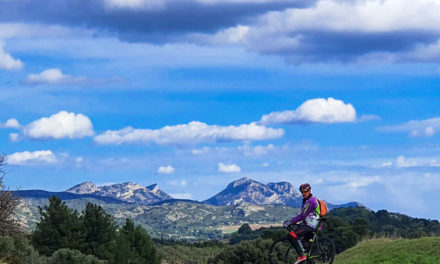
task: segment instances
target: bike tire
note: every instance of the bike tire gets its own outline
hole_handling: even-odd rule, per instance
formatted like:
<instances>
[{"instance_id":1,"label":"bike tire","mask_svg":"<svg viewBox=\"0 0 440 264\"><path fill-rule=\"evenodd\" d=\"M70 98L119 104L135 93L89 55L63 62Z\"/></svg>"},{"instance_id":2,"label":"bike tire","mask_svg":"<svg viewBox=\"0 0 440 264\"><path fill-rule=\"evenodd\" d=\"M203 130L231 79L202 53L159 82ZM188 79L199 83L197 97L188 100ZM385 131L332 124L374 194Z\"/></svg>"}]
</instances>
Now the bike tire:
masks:
<instances>
[{"instance_id":1,"label":"bike tire","mask_svg":"<svg viewBox=\"0 0 440 264\"><path fill-rule=\"evenodd\" d=\"M288 239L289 238L280 238L272 243L272 244L269 251L269 255L270 263L273 264L293 264L297 261L298 256L295 250L291 245Z\"/></svg>"},{"instance_id":2,"label":"bike tire","mask_svg":"<svg viewBox=\"0 0 440 264\"><path fill-rule=\"evenodd\" d=\"M318 258L314 259L314 263L319 264L323 263L324 264L332 264L334 260L336 254L335 247L333 240L328 237L319 237L318 241L319 249L317 253L321 256Z\"/></svg>"}]
</instances>

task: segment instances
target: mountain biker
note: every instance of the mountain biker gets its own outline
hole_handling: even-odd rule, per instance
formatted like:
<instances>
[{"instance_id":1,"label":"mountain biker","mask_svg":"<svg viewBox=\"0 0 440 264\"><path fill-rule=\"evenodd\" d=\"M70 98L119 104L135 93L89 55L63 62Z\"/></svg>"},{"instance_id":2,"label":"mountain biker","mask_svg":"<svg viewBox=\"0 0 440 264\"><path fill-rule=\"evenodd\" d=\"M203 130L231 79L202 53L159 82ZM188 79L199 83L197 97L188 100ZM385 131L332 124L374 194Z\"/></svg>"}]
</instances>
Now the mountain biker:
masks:
<instances>
[{"instance_id":1,"label":"mountain biker","mask_svg":"<svg viewBox=\"0 0 440 264\"><path fill-rule=\"evenodd\" d=\"M290 237L292 238L291 242L293 246L297 252L299 256L295 264L304 262L308 258L304 255L302 241L301 243L300 238L312 234L316 229L319 223L319 219L320 211L319 204L316 198L312 195L311 191L311 187L309 183L304 183L299 187L299 191L302 193L303 199L302 206L300 214L293 218L289 221L285 221L283 225L286 229L289 225L293 224L302 223L292 232Z\"/></svg>"}]
</instances>

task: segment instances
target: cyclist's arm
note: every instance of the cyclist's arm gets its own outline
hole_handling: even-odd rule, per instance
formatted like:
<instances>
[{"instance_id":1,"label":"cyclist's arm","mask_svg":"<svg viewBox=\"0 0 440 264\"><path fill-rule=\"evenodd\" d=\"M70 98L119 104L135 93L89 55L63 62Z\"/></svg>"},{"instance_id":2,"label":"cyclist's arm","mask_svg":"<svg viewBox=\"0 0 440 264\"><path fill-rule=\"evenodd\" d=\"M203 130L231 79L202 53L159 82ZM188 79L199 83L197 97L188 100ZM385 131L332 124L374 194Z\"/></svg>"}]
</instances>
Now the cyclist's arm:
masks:
<instances>
[{"instance_id":1,"label":"cyclist's arm","mask_svg":"<svg viewBox=\"0 0 440 264\"><path fill-rule=\"evenodd\" d=\"M298 216L294 217L290 222L292 224L305 220L308 215L315 210L317 206L317 202L316 199L308 199L304 207L302 207L301 212Z\"/></svg>"}]
</instances>

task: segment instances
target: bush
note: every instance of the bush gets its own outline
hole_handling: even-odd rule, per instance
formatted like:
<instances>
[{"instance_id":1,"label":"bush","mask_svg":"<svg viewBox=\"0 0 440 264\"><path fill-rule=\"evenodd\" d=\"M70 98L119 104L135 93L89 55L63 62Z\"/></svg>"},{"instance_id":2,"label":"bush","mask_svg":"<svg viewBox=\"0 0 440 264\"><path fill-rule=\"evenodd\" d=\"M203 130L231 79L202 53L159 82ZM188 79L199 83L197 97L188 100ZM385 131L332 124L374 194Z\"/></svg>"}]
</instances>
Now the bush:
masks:
<instances>
[{"instance_id":1,"label":"bush","mask_svg":"<svg viewBox=\"0 0 440 264\"><path fill-rule=\"evenodd\" d=\"M31 246L29 241L25 238L21 237L22 238L13 238L6 236L0 236L0 262L6 262L10 264L47 264L47 258L39 256L38 252Z\"/></svg>"},{"instance_id":2,"label":"bush","mask_svg":"<svg viewBox=\"0 0 440 264\"><path fill-rule=\"evenodd\" d=\"M225 263L234 264L265 264L269 262L268 251L271 244L273 240L268 240L256 239L258 240L248 241L242 242L233 246L228 246L213 259L208 261L209 264L221 264Z\"/></svg>"},{"instance_id":3,"label":"bush","mask_svg":"<svg viewBox=\"0 0 440 264\"><path fill-rule=\"evenodd\" d=\"M107 264L107 261L101 260L92 255L86 255L81 253L80 251L71 249L60 249L53 253L48 262L48 264Z\"/></svg>"}]
</instances>

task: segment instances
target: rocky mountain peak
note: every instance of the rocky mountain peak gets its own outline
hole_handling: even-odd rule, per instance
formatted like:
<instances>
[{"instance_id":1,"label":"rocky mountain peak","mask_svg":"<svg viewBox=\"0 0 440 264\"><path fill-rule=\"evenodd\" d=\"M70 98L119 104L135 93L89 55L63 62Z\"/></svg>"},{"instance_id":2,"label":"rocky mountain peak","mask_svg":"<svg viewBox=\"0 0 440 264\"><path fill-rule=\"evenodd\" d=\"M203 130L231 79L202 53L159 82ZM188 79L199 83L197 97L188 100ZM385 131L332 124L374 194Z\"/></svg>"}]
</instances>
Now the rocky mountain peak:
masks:
<instances>
[{"instance_id":1,"label":"rocky mountain peak","mask_svg":"<svg viewBox=\"0 0 440 264\"><path fill-rule=\"evenodd\" d=\"M286 194L295 195L299 196L299 194L295 189L292 184L291 184L288 182L280 182L276 183L268 183L267 186L279 194Z\"/></svg>"},{"instance_id":2,"label":"rocky mountain peak","mask_svg":"<svg viewBox=\"0 0 440 264\"><path fill-rule=\"evenodd\" d=\"M216 195L205 201L205 203L216 205L234 205L246 203L257 205L272 204L276 204L293 206L297 206L301 204L302 200L296 192L292 185L286 182L278 183L272 183L267 185L250 179L246 177L230 183L225 189Z\"/></svg>"},{"instance_id":3,"label":"rocky mountain peak","mask_svg":"<svg viewBox=\"0 0 440 264\"><path fill-rule=\"evenodd\" d=\"M90 182L85 182L80 184L79 184L72 187L66 190L66 192L68 192L78 194L89 194L93 193L98 190L98 188L94 183Z\"/></svg>"},{"instance_id":4,"label":"rocky mountain peak","mask_svg":"<svg viewBox=\"0 0 440 264\"><path fill-rule=\"evenodd\" d=\"M158 193L159 189L157 184L152 184L152 185L145 187L148 189L152 192L154 193Z\"/></svg>"},{"instance_id":5,"label":"rocky mountain peak","mask_svg":"<svg viewBox=\"0 0 440 264\"><path fill-rule=\"evenodd\" d=\"M247 177L243 177L245 178L242 178L238 180L234 181L230 184L229 185L233 186L231 187L236 187L241 185L248 184L252 183L252 180Z\"/></svg>"},{"instance_id":6,"label":"rocky mountain peak","mask_svg":"<svg viewBox=\"0 0 440 264\"><path fill-rule=\"evenodd\" d=\"M65 191L77 194L91 194L96 196L109 197L115 198L123 201L139 203L143 204L147 204L159 202L165 200L169 200L173 198L158 188L157 183L147 187L137 184L131 182L127 182L97 187L96 185L90 182L86 182L75 186Z\"/></svg>"}]
</instances>

